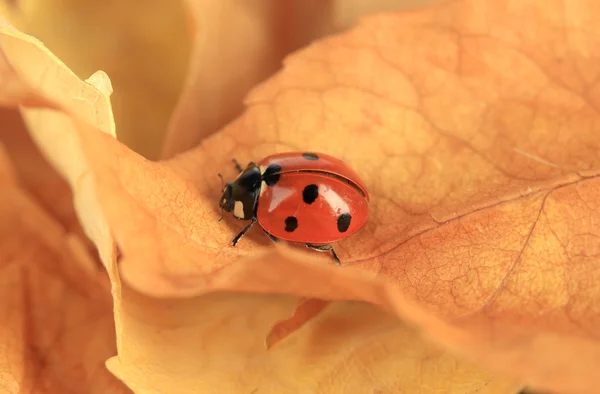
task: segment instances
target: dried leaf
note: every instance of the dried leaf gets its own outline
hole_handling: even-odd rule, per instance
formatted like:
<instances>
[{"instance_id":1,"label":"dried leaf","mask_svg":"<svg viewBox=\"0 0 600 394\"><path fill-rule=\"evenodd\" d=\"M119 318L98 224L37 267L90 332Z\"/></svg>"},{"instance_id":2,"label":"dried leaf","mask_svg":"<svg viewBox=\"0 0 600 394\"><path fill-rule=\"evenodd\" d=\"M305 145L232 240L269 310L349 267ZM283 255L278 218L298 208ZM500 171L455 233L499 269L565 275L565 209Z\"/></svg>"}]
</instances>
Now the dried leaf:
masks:
<instances>
[{"instance_id":1,"label":"dried leaf","mask_svg":"<svg viewBox=\"0 0 600 394\"><path fill-rule=\"evenodd\" d=\"M264 338L269 329L269 322L282 318L297 301L289 297L266 295L216 294L185 300L160 300L124 291L124 333L129 339L124 345L122 355L109 359L107 367L137 394L164 392L183 394L203 392L212 393L294 393L298 392L333 393L356 392L392 393L399 392L450 393L473 392L490 394L516 392L518 385L498 378L470 364L459 361L444 351L424 341L414 330L370 306L356 303L337 303L292 337L268 351L264 348Z\"/></svg>"},{"instance_id":2,"label":"dried leaf","mask_svg":"<svg viewBox=\"0 0 600 394\"><path fill-rule=\"evenodd\" d=\"M104 369L104 360L115 352L114 330L107 278L92 261L79 235L67 233L29 194L18 186L16 174L8 165L8 156L0 144L0 173L13 175L0 177L0 278L0 364L0 390L4 393L104 393L125 394L131 392ZM18 132L4 129L3 133Z\"/></svg>"},{"instance_id":3,"label":"dried leaf","mask_svg":"<svg viewBox=\"0 0 600 394\"><path fill-rule=\"evenodd\" d=\"M268 349L285 338L319 314L330 303L327 301L316 299L303 299L296 307L294 314L287 319L280 321L273 327L271 329L266 339L266 344Z\"/></svg>"},{"instance_id":4,"label":"dried leaf","mask_svg":"<svg viewBox=\"0 0 600 394\"><path fill-rule=\"evenodd\" d=\"M254 85L271 75L280 68L282 58L317 39L353 26L358 18L369 13L406 8L431 3L433 0L373 0L366 2L359 0L344 0L312 1L298 0L253 2L251 6L237 0L222 0L218 2L204 2L196 0L185 0L190 17L193 34L192 50L188 74L183 91L170 123L162 153L164 159L197 146L204 138L223 127L243 111L243 98Z\"/></svg>"},{"instance_id":5,"label":"dried leaf","mask_svg":"<svg viewBox=\"0 0 600 394\"><path fill-rule=\"evenodd\" d=\"M371 19L353 32L319 43L288 60L286 70L254 91L247 101L249 108L244 117L194 150L170 162L171 166L187 172L187 179L202 177L216 191L219 179L206 174L208 168L223 168L233 156L243 162L280 150L325 150L344 158L364 175L373 196L371 224L356 238L341 243L342 260L394 280L401 289L455 326L421 321L440 342L529 381L537 387L569 392L589 392L595 384L594 370L600 359L600 349L596 341L598 304L597 212L599 202L597 116L589 88L595 80L593 23L587 17L591 2L569 2L569 24L551 17L561 10L531 0L516 10L499 2L460 2L406 15L389 15ZM316 270L303 283L289 267L271 276L284 275L312 287L270 282L273 290L331 299L343 297L375 300L355 288L341 292L339 287L317 288ZM187 290L161 270L152 281L148 271L142 282L133 276L142 268L123 265L124 277L145 292L163 294L167 277L183 295ZM248 274L242 279L226 283L254 291L266 291L264 283L251 287L260 270L248 264ZM537 34L523 35L514 23L527 18L535 24ZM400 314L415 322L415 310ZM568 29L572 42L563 40L562 29ZM272 263L271 272L282 267ZM360 145L360 151L346 148Z\"/></svg>"},{"instance_id":6,"label":"dried leaf","mask_svg":"<svg viewBox=\"0 0 600 394\"><path fill-rule=\"evenodd\" d=\"M128 284L149 295L183 297L218 290L292 294L329 300L364 300L388 309L428 334L439 344L539 387L564 392L592 393L600 357L598 333L598 218L600 194L597 118L594 107L596 71L594 60L596 27L590 17L594 2L581 0L564 4L528 1L516 8L498 0L484 3L473 1L452 2L411 14L388 14L372 18L353 31L318 43L287 61L286 70L254 91L247 100L249 108L243 117L195 149L168 162L149 163L119 145L115 139L94 130L93 124L78 117L72 106L51 96L46 105L56 105L74 118L76 135L92 172L100 205L124 255L120 271ZM288 149L327 151L344 159L362 174L373 196L370 223L360 234L336 246L347 267L339 269L310 254L289 251L285 246L265 255L258 254L252 237L245 238L237 250L222 249L237 231L215 223L219 181L215 174L225 168L234 154L241 162ZM169 356L146 371L139 369L139 361L152 359L151 348L132 345L157 325L153 308L138 312L139 325L131 317L142 302L123 297L121 371L112 368L133 386L135 377L145 372L147 385L169 384ZM191 330L166 339L170 351L187 360L199 354L182 345L204 341ZM192 318L201 309L203 320L216 310L194 306L173 319ZM18 82L28 70L21 70L6 79L18 86ZM524 34L517 23L527 18L533 28ZM281 342L273 351L301 336L301 331ZM191 364L181 375L198 373L198 364ZM50 63L52 71L67 75L66 69ZM230 345L213 341L215 353ZM239 384L252 387L257 375ZM216 371L231 367L229 362L214 367ZM217 321L214 333L226 334ZM41 50L29 58L48 56ZM24 95L38 104L41 97Z\"/></svg>"},{"instance_id":7,"label":"dried leaf","mask_svg":"<svg viewBox=\"0 0 600 394\"><path fill-rule=\"evenodd\" d=\"M205 136L216 131L242 111L243 98L253 85L267 77L279 67L283 56L317 38L350 27L362 15L374 12L402 8L430 2L433 0L334 0L311 2L301 0L275 1L271 0L254 2L250 5L234 0L223 0L216 2L189 1L113 2L109 3L92 0L67 1L59 0L0 1L0 15L5 15L20 30L40 39L82 79L99 69L104 70L118 88L112 98L114 111L119 127L119 140L149 159L159 157L165 139L169 156L194 146ZM167 132L167 125L182 86L189 91L176 109L176 114ZM195 27L192 35L186 28L186 6ZM186 65L190 75L184 80Z\"/></svg>"},{"instance_id":8,"label":"dried leaf","mask_svg":"<svg viewBox=\"0 0 600 394\"><path fill-rule=\"evenodd\" d=\"M102 260L108 266L114 259L114 241L108 231L108 226L99 208L86 158L80 148L78 138L73 129L72 121L62 113L51 110L60 108L77 114L83 120L114 137L114 125L109 98L112 89L107 77L101 73L91 77L89 84L81 81L75 76L34 38L24 35L0 19L0 93L0 105L22 105L21 112L30 132L31 138L49 161L66 180L73 192L74 206L86 234L96 245Z\"/></svg>"},{"instance_id":9,"label":"dried leaf","mask_svg":"<svg viewBox=\"0 0 600 394\"><path fill-rule=\"evenodd\" d=\"M119 126L119 140L146 157L155 158L159 155L167 124L180 92L189 56L190 41L186 30L184 9L180 1L151 1L140 3L123 1L109 2L90 0L67 1L59 0L29 0L12 2L13 6L7 8L5 15L19 30L38 38L80 78L84 79L99 69L105 70L117 88L111 98L116 119ZM3 10L0 2L0 16Z\"/></svg>"},{"instance_id":10,"label":"dried leaf","mask_svg":"<svg viewBox=\"0 0 600 394\"><path fill-rule=\"evenodd\" d=\"M10 160L14 165L14 169L20 185L26 190L28 194L35 198L37 203L65 228L65 232L77 234L91 251L92 245L85 236L74 210L72 202L72 194L69 186L41 155L28 134L22 119L18 111L0 108L1 129L0 134L0 144L4 145Z\"/></svg>"}]
</instances>

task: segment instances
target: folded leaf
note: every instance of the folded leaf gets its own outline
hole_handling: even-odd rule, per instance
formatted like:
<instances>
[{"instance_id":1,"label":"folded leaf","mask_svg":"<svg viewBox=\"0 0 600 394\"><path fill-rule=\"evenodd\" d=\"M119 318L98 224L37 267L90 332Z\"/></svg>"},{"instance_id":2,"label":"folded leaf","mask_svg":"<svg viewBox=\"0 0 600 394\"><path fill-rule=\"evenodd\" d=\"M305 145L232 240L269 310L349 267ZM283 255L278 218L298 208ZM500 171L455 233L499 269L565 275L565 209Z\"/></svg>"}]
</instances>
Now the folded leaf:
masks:
<instances>
[{"instance_id":1,"label":"folded leaf","mask_svg":"<svg viewBox=\"0 0 600 394\"><path fill-rule=\"evenodd\" d=\"M114 329L107 279L90 258L79 235L65 233L61 225L24 190L18 186L15 171L10 167L6 150L0 145L0 215L0 322L0 390L4 393L25 393L42 392L50 394L77 393L106 393L125 394L131 392L104 369L104 360L115 352ZM23 131L3 129L2 133Z\"/></svg>"},{"instance_id":2,"label":"folded leaf","mask_svg":"<svg viewBox=\"0 0 600 394\"><path fill-rule=\"evenodd\" d=\"M454 327L429 326L440 341L505 371L512 371L538 387L569 392L588 392L594 383L594 370L600 356L595 315L599 299L597 250L599 190L598 170L600 142L592 88L595 78L592 43L596 28L588 17L591 1L570 2L567 10L531 0L513 8L500 1L486 2L453 2L421 12L372 18L354 31L317 44L288 60L284 72L256 89L247 100L249 107L242 119L169 164L186 172L189 179L202 175L211 183L207 168L224 169L230 178L235 170L227 170L231 156L243 162L282 150L324 150L343 158L365 177L373 195L371 224L355 238L339 244L343 261L393 280L406 293L448 320ZM313 276L301 290L285 282L288 291L330 299L358 296L358 286L344 293L337 287L321 288ZM527 19L536 33L522 34L518 22ZM258 270L235 282L248 289ZM152 285L165 282L156 275L156 283L145 277L143 287L150 293ZM212 177L213 201L218 198L219 180ZM554 17L568 11L569 22ZM566 29L574 39L566 42L562 32ZM134 283L134 268L124 276ZM361 299L372 300L365 292Z\"/></svg>"},{"instance_id":3,"label":"folded leaf","mask_svg":"<svg viewBox=\"0 0 600 394\"><path fill-rule=\"evenodd\" d=\"M140 3L119 1L110 3L91 0L72 2L60 0L35 0L30 2L16 1L6 1L6 8L0 3L0 13L19 29L40 39L80 78L85 78L100 68L109 75L113 84L118 87L111 97L113 108L119 127L119 140L146 157L155 158L159 155L167 124L183 82L190 44L185 23L185 14L181 1L159 1Z\"/></svg>"},{"instance_id":4,"label":"folded leaf","mask_svg":"<svg viewBox=\"0 0 600 394\"><path fill-rule=\"evenodd\" d=\"M433 0L372 0L368 2L352 0L317 2L308 2L303 0L269 1L249 5L233 0L224 0L217 2L204 2L196 0L184 0L183 4L188 11L192 38L190 61L183 90L170 122L162 152L165 159L197 146L204 138L220 129L243 111L243 98L254 85L272 75L281 66L281 59L289 53L331 33L340 31L354 25L357 19L365 14L411 7L428 3Z\"/></svg>"},{"instance_id":5,"label":"folded leaf","mask_svg":"<svg viewBox=\"0 0 600 394\"><path fill-rule=\"evenodd\" d=\"M426 342L410 327L399 323L395 318L362 303L337 303L288 339L267 352L264 345L264 337L271 321L282 318L296 303L294 298L229 293L215 294L184 300L159 300L124 290L124 324L129 339L123 348L123 354L108 361L108 368L138 394L165 392L182 394L203 392L212 393L281 393L314 392L323 394L346 392L445 392L511 393L517 391L519 385L494 376L469 363L462 362L439 348Z\"/></svg>"},{"instance_id":6,"label":"folded leaf","mask_svg":"<svg viewBox=\"0 0 600 394\"><path fill-rule=\"evenodd\" d=\"M0 143L4 146L9 159L14 165L19 184L48 212L64 227L67 232L77 234L87 245L91 251L92 246L84 234L73 207L72 198L72 193L67 183L51 166L36 147L27 132L21 116L18 111L0 108L1 127L0 132Z\"/></svg>"},{"instance_id":7,"label":"folded leaf","mask_svg":"<svg viewBox=\"0 0 600 394\"><path fill-rule=\"evenodd\" d=\"M295 310L294 314L289 318L279 322L273 327L271 329L266 339L267 348L270 348L316 316L329 304L329 302L317 299L302 299L299 303Z\"/></svg>"},{"instance_id":8,"label":"folded leaf","mask_svg":"<svg viewBox=\"0 0 600 394\"><path fill-rule=\"evenodd\" d=\"M103 262L108 266L114 258L114 242L108 231L108 225L99 209L93 180L89 171L87 159L81 150L78 136L74 132L70 118L59 112L48 109L61 109L67 113L76 113L81 119L114 136L114 124L108 96L112 89L108 80L102 73L91 76L89 84L79 80L57 59L35 39L19 32L0 19L0 96L0 105L22 105L21 113L30 131L31 138L49 161L66 180L73 191L74 206L86 234L96 245Z\"/></svg>"},{"instance_id":9,"label":"folded leaf","mask_svg":"<svg viewBox=\"0 0 600 394\"><path fill-rule=\"evenodd\" d=\"M483 3L474 0L448 3L419 12L382 15L368 20L351 32L318 43L287 60L285 71L258 87L249 97L245 115L195 149L167 162L149 163L124 148L58 99L47 100L73 116L82 152L89 161L100 205L124 255L120 269L125 281L140 292L155 296L185 297L216 290L289 294L331 300L364 300L394 312L448 348L531 383L532 387L585 394L595 388L595 371L600 359L598 339L598 255L600 190L598 125L594 102L596 26L590 18L595 2L580 0L566 5L529 0L514 7L500 0ZM263 255L257 253L260 232L244 238L236 250L225 247L239 228L239 223L217 224L218 172L233 178L232 156L243 163L277 151L292 150L326 151L345 160L363 176L372 196L370 223L359 234L335 246L346 267L339 269L307 252L295 253L284 247ZM133 329L123 343L123 355L133 365L141 350L125 346ZM4 75L13 83L27 73L20 70ZM37 105L41 97L22 96L19 102ZM2 44L10 64L20 63ZM534 28L521 30L522 19ZM51 62L51 70L68 74ZM41 49L30 57L48 56ZM181 349L181 342L173 341L173 349Z\"/></svg>"}]
</instances>

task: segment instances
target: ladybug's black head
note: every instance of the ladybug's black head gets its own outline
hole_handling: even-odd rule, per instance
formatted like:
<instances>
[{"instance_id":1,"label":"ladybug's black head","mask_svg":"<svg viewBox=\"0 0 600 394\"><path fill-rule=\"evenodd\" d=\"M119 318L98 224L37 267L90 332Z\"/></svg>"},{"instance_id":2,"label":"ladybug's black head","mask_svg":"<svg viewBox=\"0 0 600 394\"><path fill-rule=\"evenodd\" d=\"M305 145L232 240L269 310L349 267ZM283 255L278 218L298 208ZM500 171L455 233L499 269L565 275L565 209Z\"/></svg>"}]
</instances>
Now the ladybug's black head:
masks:
<instances>
[{"instance_id":1,"label":"ladybug's black head","mask_svg":"<svg viewBox=\"0 0 600 394\"><path fill-rule=\"evenodd\" d=\"M234 209L233 190L233 183L228 183L224 186L222 195L220 201L220 207L222 211L230 212Z\"/></svg>"},{"instance_id":2,"label":"ladybug's black head","mask_svg":"<svg viewBox=\"0 0 600 394\"><path fill-rule=\"evenodd\" d=\"M261 175L259 167L251 162L246 169L241 173L235 181L225 184L223 190L220 200L219 205L222 211L233 212L233 216L241 220L251 220L255 215L255 211L260 193L261 181Z\"/></svg>"}]
</instances>

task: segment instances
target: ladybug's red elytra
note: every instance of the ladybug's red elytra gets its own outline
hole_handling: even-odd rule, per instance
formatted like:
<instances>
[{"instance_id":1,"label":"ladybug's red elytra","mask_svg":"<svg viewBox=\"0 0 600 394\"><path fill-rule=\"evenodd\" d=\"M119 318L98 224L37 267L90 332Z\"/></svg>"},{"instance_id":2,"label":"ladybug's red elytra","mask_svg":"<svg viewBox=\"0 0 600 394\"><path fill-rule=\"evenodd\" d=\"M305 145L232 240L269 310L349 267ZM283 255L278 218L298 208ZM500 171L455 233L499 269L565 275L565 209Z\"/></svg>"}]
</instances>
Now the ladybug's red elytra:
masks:
<instances>
[{"instance_id":1,"label":"ladybug's red elytra","mask_svg":"<svg viewBox=\"0 0 600 394\"><path fill-rule=\"evenodd\" d=\"M233 162L240 174L234 181L224 185L220 203L221 211L232 212L235 218L250 221L232 241L233 247L257 221L268 237L274 242L281 240L306 244L308 248L323 252L331 251L336 264L341 262L330 244L350 236L358 231L367 222L369 197L366 187L357 174L341 160L323 153L289 152L269 156L256 163L251 161L244 170L234 158Z\"/></svg>"}]
</instances>

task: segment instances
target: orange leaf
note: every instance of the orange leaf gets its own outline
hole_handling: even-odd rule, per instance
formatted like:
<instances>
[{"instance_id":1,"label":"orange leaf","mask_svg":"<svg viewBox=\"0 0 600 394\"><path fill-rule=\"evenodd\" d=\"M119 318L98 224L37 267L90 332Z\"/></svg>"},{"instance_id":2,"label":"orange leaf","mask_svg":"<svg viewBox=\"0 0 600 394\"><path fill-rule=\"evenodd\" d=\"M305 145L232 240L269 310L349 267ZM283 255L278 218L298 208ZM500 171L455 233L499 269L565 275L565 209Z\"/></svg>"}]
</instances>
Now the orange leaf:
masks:
<instances>
[{"instance_id":1,"label":"orange leaf","mask_svg":"<svg viewBox=\"0 0 600 394\"><path fill-rule=\"evenodd\" d=\"M136 393L166 392L182 394L203 393L294 393L298 392L337 393L369 391L384 393L407 392L473 392L489 394L515 393L519 385L481 370L472 364L461 361L423 339L409 326L399 323L397 319L365 304L347 302L334 304L295 334L268 351L264 348L264 337L270 328L270 322L281 318L298 302L290 297L250 294L222 293L182 300L159 300L125 290L123 294L124 312L123 327L127 340L119 357L113 357L107 363L108 369L125 382Z\"/></svg>"},{"instance_id":2,"label":"orange leaf","mask_svg":"<svg viewBox=\"0 0 600 394\"><path fill-rule=\"evenodd\" d=\"M0 344L0 391L10 393L118 393L126 394L130 391L104 369L104 360L115 352L114 331L106 278L90 258L79 235L66 233L59 223L37 203L33 197L17 185L15 174L9 164L4 146L0 145L0 173L8 176L0 176L0 287ZM3 129L3 133L17 133L20 131Z\"/></svg>"},{"instance_id":3,"label":"orange leaf","mask_svg":"<svg viewBox=\"0 0 600 394\"><path fill-rule=\"evenodd\" d=\"M193 38L188 73L180 99L171 119L162 152L162 158L168 158L197 146L202 140L230 122L243 111L243 99L251 88L277 71L283 58L288 54L321 37L344 30L354 25L359 18L370 13L407 8L428 3L433 0L402 0L398 1L378 0L363 1L329 0L324 2L296 1L254 3L250 6L234 0L227 0L216 2L204 2L196 0L183 1L189 13L190 28Z\"/></svg>"},{"instance_id":4,"label":"orange leaf","mask_svg":"<svg viewBox=\"0 0 600 394\"><path fill-rule=\"evenodd\" d=\"M302 299L298 305L293 315L287 319L279 322L274 326L271 329L266 339L267 348L270 348L280 341L315 317L317 315L329 304L329 302L316 299Z\"/></svg>"},{"instance_id":5,"label":"orange leaf","mask_svg":"<svg viewBox=\"0 0 600 394\"><path fill-rule=\"evenodd\" d=\"M45 102L71 116L76 127L71 130L89 164L101 209L124 255L120 271L127 284L148 295L186 297L216 290L288 294L332 300L364 300L388 309L430 335L439 344L544 389L586 393L593 391L600 350L597 339L598 267L600 193L598 124L595 109L595 25L589 16L595 3L583 0L562 4L528 0L515 8L499 0L483 3L474 0L448 3L419 12L383 15L368 20L351 32L318 43L289 59L284 71L255 90L247 99L248 109L244 116L197 148L167 162L150 163L133 154L76 112L74 103L50 94L61 90L49 80L42 97L30 86L19 86L30 105ZM360 234L335 246L346 265L342 270L308 253L293 252L283 246L268 254L256 253L256 238L246 237L237 249L222 249L239 229L217 224L218 170L232 178L234 171L228 168L232 155L242 162L290 149L328 152L341 157L362 174L372 194L371 221ZM139 312L141 318L129 320L136 306L122 316L131 342L152 308ZM133 380L136 357L151 356L124 343L121 355ZM31 71L24 67L7 80L30 81ZM50 70L67 79L69 73L63 66L51 62ZM180 352L186 335L168 340ZM163 375L169 364L157 364L151 372ZM4 48L9 64L17 64L15 53ZM32 58L44 58L44 52L38 47ZM529 30L520 29L521 20L528 20ZM189 310L173 320L192 316Z\"/></svg>"},{"instance_id":6,"label":"orange leaf","mask_svg":"<svg viewBox=\"0 0 600 394\"><path fill-rule=\"evenodd\" d=\"M119 278L114 269L114 252L101 253L112 282L119 357L110 360L109 367L137 392L155 391L160 388L170 391L195 392L202 386L221 392L229 390L244 391L260 386L274 392L289 388L322 387L324 392L335 390L351 381L368 388L405 387L411 391L424 378L430 387L458 387L494 393L517 387L514 382L492 376L437 349L435 358L430 357L431 345L422 341L410 340L417 358L408 358L400 371L394 349L405 348L404 342L417 334L407 329L389 328L390 318L372 309L357 314L353 308L337 314L355 328L345 336L340 332L340 345L352 341L336 351L337 344L327 352L322 353L324 342L314 342L313 352L303 359L301 350L313 342L314 332L309 330L299 347L279 346L275 353L265 353L264 341L269 325L289 312L290 302L272 295L259 297L257 302L239 294L224 296L229 303L225 307L211 296L185 300L162 301L145 297L120 286ZM85 211L77 210L86 230L97 236L94 240L100 247L112 239L111 234L93 232L108 220L124 255L122 266L127 269L140 261L147 250L147 267L162 262L189 264L189 250L176 245L164 248L170 255L163 261L158 244L136 239L141 233L157 242L181 242L176 233L164 232L168 237L155 236L166 228L161 221L142 222L153 219L143 207L162 195L154 194L139 203L127 189L141 183L132 174L148 178L140 184L152 185L157 172L168 168L146 162L122 147L111 136L110 116L106 116L105 105L111 83L99 72L87 84L77 80L40 45L30 38L8 29L0 39L9 62L2 67L10 72L4 81L12 84L11 94L0 98L9 102L17 97L26 97L30 105L44 105L61 110L56 112L30 107L22 108L35 141L71 184L75 200L82 199L88 204ZM177 290L188 293L229 288L262 292L278 289L282 292L326 296L339 293L343 300L352 292L361 298L370 293L371 302L376 302L385 295L378 282L355 270L344 271L330 265L307 261L308 254L289 251L282 245L273 253L259 254L244 264L223 265L216 248L193 258L206 265L197 267L214 274L204 277L196 272L197 283L190 277ZM237 380L223 379L223 364L230 375L237 366L251 365L258 358L265 361L253 366ZM414 379L406 380L404 370L419 368L422 354L428 358L432 373L418 371ZM384 342L393 349L380 355L375 332L390 330L390 339ZM30 81L40 79L38 64L46 64L46 73L59 76L33 88ZM171 278L179 278L172 274L153 290L173 292ZM281 284L282 273L290 274L295 280L282 291ZM145 276L143 269L135 275L138 281L155 280L153 275ZM93 183L76 183L84 167L84 179L91 179ZM177 185L176 171L168 174L170 183ZM348 351L356 352L350 364L345 361ZM381 377L365 379L371 371L378 371ZM317 331L331 331L333 326L327 324ZM435 372L445 365L451 365L441 375ZM352 365L350 369L339 371L340 364ZM377 358L365 365L364 359L372 355ZM253 269L257 270L253 279L247 280ZM327 368L306 369L317 364ZM204 347L200 358L196 346ZM370 312L373 317L359 324ZM354 373L357 367L367 375ZM232 350L241 356L231 358ZM279 379L268 379L275 372ZM60 140L47 138L59 134ZM313 288L305 285L314 279ZM342 275L330 277L331 271ZM52 85L60 80L65 85ZM174 269L172 263L164 269Z\"/></svg>"},{"instance_id":7,"label":"orange leaf","mask_svg":"<svg viewBox=\"0 0 600 394\"><path fill-rule=\"evenodd\" d=\"M67 232L77 234L86 245L91 248L87 239L84 235L73 208L71 191L69 186L42 156L35 146L28 133L21 117L17 111L0 108L0 119L2 119L2 128L4 132L0 132L0 143L4 145L10 160L14 165L14 170L21 186L31 195L36 198L38 204L51 214L64 227Z\"/></svg>"}]
</instances>

